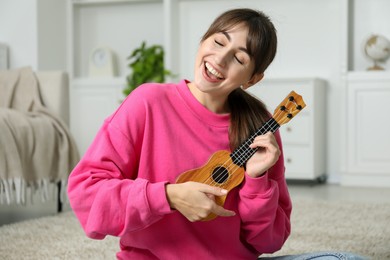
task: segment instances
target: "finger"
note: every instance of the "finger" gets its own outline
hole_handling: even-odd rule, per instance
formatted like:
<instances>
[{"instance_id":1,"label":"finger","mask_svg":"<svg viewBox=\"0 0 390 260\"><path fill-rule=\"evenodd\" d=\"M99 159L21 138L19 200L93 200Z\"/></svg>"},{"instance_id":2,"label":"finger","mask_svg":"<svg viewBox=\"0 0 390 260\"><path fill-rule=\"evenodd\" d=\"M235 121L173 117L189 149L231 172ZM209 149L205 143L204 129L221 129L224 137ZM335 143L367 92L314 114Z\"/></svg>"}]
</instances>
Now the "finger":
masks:
<instances>
[{"instance_id":1,"label":"finger","mask_svg":"<svg viewBox=\"0 0 390 260\"><path fill-rule=\"evenodd\" d=\"M206 184L200 184L201 186L199 190L200 191L205 193L210 194L217 196L222 196L227 195L228 192L229 191L218 187L214 187Z\"/></svg>"},{"instance_id":2,"label":"finger","mask_svg":"<svg viewBox=\"0 0 390 260\"><path fill-rule=\"evenodd\" d=\"M271 141L273 140L265 139L256 139L248 146L251 148L261 148L261 147L265 148L269 148L274 146L275 148L277 145L278 144Z\"/></svg>"},{"instance_id":3,"label":"finger","mask_svg":"<svg viewBox=\"0 0 390 260\"><path fill-rule=\"evenodd\" d=\"M274 136L271 132L269 132L264 135L263 135L256 137L250 146L250 148L262 147L266 148L273 147L278 148L278 144Z\"/></svg>"},{"instance_id":4,"label":"finger","mask_svg":"<svg viewBox=\"0 0 390 260\"><path fill-rule=\"evenodd\" d=\"M215 201L215 195L208 193L206 194L208 198L214 201Z\"/></svg>"},{"instance_id":5,"label":"finger","mask_svg":"<svg viewBox=\"0 0 390 260\"><path fill-rule=\"evenodd\" d=\"M215 214L219 216L227 217L234 216L236 215L234 211L228 210L216 204L215 205L215 206L213 210L211 211Z\"/></svg>"}]
</instances>

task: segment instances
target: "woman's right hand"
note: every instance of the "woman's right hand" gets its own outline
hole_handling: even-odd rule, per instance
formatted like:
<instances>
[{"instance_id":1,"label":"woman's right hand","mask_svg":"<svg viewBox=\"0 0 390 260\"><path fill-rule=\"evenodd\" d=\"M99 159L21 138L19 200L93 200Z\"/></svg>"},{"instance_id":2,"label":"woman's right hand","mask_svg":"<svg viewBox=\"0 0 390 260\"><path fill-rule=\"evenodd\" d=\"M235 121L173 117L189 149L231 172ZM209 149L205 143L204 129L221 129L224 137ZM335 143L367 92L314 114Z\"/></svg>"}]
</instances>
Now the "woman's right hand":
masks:
<instances>
[{"instance_id":1,"label":"woman's right hand","mask_svg":"<svg viewBox=\"0 0 390 260\"><path fill-rule=\"evenodd\" d=\"M227 194L227 191L223 189L196 182L184 182L186 183L172 184L166 184L166 195L171 208L177 210L190 221L193 222L201 220L207 217L211 212L217 215L226 217L235 215L236 212L225 209L214 201L215 196L223 196Z\"/></svg>"}]
</instances>

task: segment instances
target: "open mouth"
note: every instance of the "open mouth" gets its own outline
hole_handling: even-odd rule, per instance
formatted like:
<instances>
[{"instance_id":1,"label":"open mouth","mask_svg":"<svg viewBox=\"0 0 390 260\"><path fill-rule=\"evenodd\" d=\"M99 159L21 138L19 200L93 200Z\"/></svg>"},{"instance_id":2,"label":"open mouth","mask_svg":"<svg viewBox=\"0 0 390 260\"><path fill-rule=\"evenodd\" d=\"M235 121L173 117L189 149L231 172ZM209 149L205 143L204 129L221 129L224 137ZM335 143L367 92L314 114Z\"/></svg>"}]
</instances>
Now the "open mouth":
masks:
<instances>
[{"instance_id":1,"label":"open mouth","mask_svg":"<svg viewBox=\"0 0 390 260\"><path fill-rule=\"evenodd\" d=\"M223 75L212 67L208 62L205 62L205 69L207 74L211 79L215 79L220 80L224 79Z\"/></svg>"}]
</instances>

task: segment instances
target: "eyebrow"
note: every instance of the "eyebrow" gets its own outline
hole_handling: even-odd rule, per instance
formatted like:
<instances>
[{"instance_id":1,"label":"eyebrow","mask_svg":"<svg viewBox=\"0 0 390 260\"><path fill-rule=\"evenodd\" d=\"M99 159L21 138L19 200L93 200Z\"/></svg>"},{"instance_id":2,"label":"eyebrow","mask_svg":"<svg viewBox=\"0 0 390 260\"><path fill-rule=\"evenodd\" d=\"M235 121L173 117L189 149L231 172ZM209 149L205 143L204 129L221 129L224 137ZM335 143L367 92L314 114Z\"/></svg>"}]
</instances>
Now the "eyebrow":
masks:
<instances>
[{"instance_id":1,"label":"eyebrow","mask_svg":"<svg viewBox=\"0 0 390 260\"><path fill-rule=\"evenodd\" d=\"M227 38L230 43L231 39L231 38L228 32L224 31L220 32ZM248 54L249 58L250 57L252 56L250 55L248 50L244 47L239 47L238 49Z\"/></svg>"}]
</instances>

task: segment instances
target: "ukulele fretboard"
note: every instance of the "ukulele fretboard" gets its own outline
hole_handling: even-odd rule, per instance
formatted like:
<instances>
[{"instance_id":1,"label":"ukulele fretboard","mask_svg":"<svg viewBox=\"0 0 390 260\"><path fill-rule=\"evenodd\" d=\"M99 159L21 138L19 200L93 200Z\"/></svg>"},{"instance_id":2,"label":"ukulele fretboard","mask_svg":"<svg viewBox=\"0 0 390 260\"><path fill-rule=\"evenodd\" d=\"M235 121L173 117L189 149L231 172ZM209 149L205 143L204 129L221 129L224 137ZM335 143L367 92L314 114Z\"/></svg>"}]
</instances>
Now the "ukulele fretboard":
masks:
<instances>
[{"instance_id":1,"label":"ukulele fretboard","mask_svg":"<svg viewBox=\"0 0 390 260\"><path fill-rule=\"evenodd\" d=\"M275 119L271 117L266 123L265 123L253 134L243 143L230 154L231 160L232 158L233 163L241 167L245 165L245 164L252 156L258 149L259 148L250 148L249 146L254 140L257 136L262 135L270 131L274 133L280 126L276 121Z\"/></svg>"}]
</instances>

